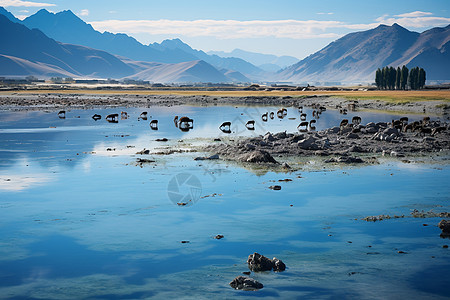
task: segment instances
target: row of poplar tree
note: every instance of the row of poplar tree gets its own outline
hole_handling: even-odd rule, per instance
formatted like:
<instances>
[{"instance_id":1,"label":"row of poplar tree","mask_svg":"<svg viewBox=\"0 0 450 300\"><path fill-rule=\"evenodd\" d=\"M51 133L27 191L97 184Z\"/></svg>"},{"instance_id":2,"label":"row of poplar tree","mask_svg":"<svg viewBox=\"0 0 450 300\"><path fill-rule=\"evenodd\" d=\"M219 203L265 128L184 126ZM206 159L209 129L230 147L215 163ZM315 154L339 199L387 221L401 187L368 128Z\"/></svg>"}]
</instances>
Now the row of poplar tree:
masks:
<instances>
[{"instance_id":1,"label":"row of poplar tree","mask_svg":"<svg viewBox=\"0 0 450 300\"><path fill-rule=\"evenodd\" d=\"M378 89L393 90L395 89L400 90L405 90L409 89L414 90L421 89L424 87L426 79L426 73L423 68L415 67L410 70L405 66L396 68L387 66L382 68L383 69L378 68L375 75L375 82Z\"/></svg>"}]
</instances>

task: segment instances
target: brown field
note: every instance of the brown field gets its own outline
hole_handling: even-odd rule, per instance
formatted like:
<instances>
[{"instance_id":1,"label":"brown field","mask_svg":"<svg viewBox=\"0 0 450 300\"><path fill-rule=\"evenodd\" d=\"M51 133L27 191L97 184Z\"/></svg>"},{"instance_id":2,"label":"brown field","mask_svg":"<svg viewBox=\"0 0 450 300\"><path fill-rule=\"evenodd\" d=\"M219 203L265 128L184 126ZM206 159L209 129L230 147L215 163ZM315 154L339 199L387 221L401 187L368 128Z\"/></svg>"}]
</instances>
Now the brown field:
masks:
<instances>
[{"instance_id":1,"label":"brown field","mask_svg":"<svg viewBox=\"0 0 450 300\"><path fill-rule=\"evenodd\" d=\"M277 91L245 91L241 90L227 91L189 90L142 90L138 89L134 90L107 90L85 89L68 90L63 89L59 90L38 90L8 91L2 91L0 94L83 94L87 95L91 94L104 95L159 95L200 96L205 95L215 97L224 97L273 96L281 96L304 97L315 95L323 95L340 97L352 100L380 100L390 102L406 102L429 101L437 100L438 101L450 101L450 90L431 90L409 91Z\"/></svg>"}]
</instances>

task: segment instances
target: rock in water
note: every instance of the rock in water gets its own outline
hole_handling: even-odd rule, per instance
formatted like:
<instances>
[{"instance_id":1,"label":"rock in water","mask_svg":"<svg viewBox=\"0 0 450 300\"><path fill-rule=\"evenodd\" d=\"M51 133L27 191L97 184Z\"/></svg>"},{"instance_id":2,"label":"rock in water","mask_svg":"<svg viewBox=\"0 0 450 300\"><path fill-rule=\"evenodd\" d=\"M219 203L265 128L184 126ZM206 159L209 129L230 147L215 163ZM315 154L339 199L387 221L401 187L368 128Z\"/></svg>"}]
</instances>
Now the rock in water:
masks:
<instances>
[{"instance_id":1,"label":"rock in water","mask_svg":"<svg viewBox=\"0 0 450 300\"><path fill-rule=\"evenodd\" d=\"M242 276L237 276L231 283L230 281L230 286L234 288L234 289L241 290L252 291L257 290L263 288L263 284L251 278Z\"/></svg>"},{"instance_id":2,"label":"rock in water","mask_svg":"<svg viewBox=\"0 0 450 300\"><path fill-rule=\"evenodd\" d=\"M277 185L273 185L275 186L269 186L269 189L276 190L281 190L281 186Z\"/></svg>"},{"instance_id":3,"label":"rock in water","mask_svg":"<svg viewBox=\"0 0 450 300\"><path fill-rule=\"evenodd\" d=\"M317 139L311 136L308 137L298 142L297 144L301 149L310 150L315 150L319 149L318 145L316 143Z\"/></svg>"},{"instance_id":4,"label":"rock in water","mask_svg":"<svg viewBox=\"0 0 450 300\"><path fill-rule=\"evenodd\" d=\"M242 155L239 157L239 161L243 162L262 163L278 163L269 153L264 151L257 150Z\"/></svg>"},{"instance_id":5,"label":"rock in water","mask_svg":"<svg viewBox=\"0 0 450 300\"><path fill-rule=\"evenodd\" d=\"M276 272L280 272L285 270L286 269L286 265L280 260L275 257L272 260L273 266L273 270Z\"/></svg>"},{"instance_id":6,"label":"rock in water","mask_svg":"<svg viewBox=\"0 0 450 300\"><path fill-rule=\"evenodd\" d=\"M256 272L263 271L271 271L274 265L272 261L268 258L255 252L254 254L250 254L247 261L249 269L252 271Z\"/></svg>"},{"instance_id":7,"label":"rock in water","mask_svg":"<svg viewBox=\"0 0 450 300\"><path fill-rule=\"evenodd\" d=\"M444 234L450 235L450 221L446 220L441 220L438 225L438 226L442 231L443 235Z\"/></svg>"}]
</instances>

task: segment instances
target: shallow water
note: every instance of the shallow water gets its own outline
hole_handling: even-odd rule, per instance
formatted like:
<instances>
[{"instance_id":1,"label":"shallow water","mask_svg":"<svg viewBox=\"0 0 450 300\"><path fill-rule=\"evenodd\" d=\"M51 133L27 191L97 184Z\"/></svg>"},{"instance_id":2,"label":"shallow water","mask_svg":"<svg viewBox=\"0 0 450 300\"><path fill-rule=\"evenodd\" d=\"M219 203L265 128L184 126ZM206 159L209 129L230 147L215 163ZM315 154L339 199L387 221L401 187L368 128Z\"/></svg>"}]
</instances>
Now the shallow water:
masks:
<instances>
[{"instance_id":1,"label":"shallow water","mask_svg":"<svg viewBox=\"0 0 450 300\"><path fill-rule=\"evenodd\" d=\"M224 161L193 161L199 153L142 156L156 162L137 167L135 152L144 148L153 150L164 145L153 140L163 137L169 138L169 144L177 144L179 139L189 142L198 138L224 136L217 128L224 120L238 124L231 136L260 134L285 130L295 132L299 114L291 108L286 118L257 123L255 132L246 130L243 124L273 107L192 107L148 108L149 115L158 116L159 131L151 131L147 121L136 120L142 109L126 108L131 118L112 125L103 120L95 122L90 117L95 113L117 113L125 109L71 110L63 120L58 119L55 112L0 112L0 298L69 299L209 298L304 298L308 299L355 298L362 299L385 298L444 298L448 296L450 253L441 246L450 242L439 237L438 219L401 218L372 223L358 220L366 216L384 214L409 215L412 209L442 211L449 211L449 166L443 165L407 164L393 160L369 167L287 173L256 173ZM264 284L264 288L256 292L235 291L227 283L247 269L246 258L253 252L282 259L289 268L283 273L251 273L253 277ZM176 129L172 121L175 114L194 117L194 129L186 133ZM336 111L325 111L317 123L317 130L339 124L341 117ZM364 122L393 120L394 116L359 112ZM273 192L268 186L280 184L283 190ZM214 240L216 234L225 235L224 239ZM292 182L277 182L288 177ZM186 200L187 206L175 205Z\"/></svg>"}]
</instances>

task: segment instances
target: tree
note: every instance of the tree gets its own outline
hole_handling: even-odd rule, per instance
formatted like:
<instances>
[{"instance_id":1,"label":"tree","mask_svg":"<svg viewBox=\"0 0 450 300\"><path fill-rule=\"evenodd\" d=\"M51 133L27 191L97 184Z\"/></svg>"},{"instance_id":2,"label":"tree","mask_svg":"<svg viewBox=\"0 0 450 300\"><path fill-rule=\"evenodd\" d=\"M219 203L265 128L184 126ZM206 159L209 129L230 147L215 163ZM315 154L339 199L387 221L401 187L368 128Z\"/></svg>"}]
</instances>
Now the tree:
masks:
<instances>
[{"instance_id":1,"label":"tree","mask_svg":"<svg viewBox=\"0 0 450 300\"><path fill-rule=\"evenodd\" d=\"M380 68L378 68L375 74L375 82L378 89L382 89L382 72Z\"/></svg>"},{"instance_id":2,"label":"tree","mask_svg":"<svg viewBox=\"0 0 450 300\"><path fill-rule=\"evenodd\" d=\"M419 69L418 78L418 88L421 89L425 86L426 78L426 73L424 69L422 68Z\"/></svg>"},{"instance_id":3,"label":"tree","mask_svg":"<svg viewBox=\"0 0 450 300\"><path fill-rule=\"evenodd\" d=\"M383 67L382 72L382 85L383 89L387 89L388 83L388 69L387 67Z\"/></svg>"},{"instance_id":4,"label":"tree","mask_svg":"<svg viewBox=\"0 0 450 300\"><path fill-rule=\"evenodd\" d=\"M401 71L400 67L397 67L396 72L396 80L395 87L397 90L401 89L401 84L400 86L401 80Z\"/></svg>"},{"instance_id":5,"label":"tree","mask_svg":"<svg viewBox=\"0 0 450 300\"><path fill-rule=\"evenodd\" d=\"M402 90L405 90L407 88L408 76L409 72L408 68L404 65L402 67L401 73L400 86Z\"/></svg>"},{"instance_id":6,"label":"tree","mask_svg":"<svg viewBox=\"0 0 450 300\"><path fill-rule=\"evenodd\" d=\"M389 76L389 80L388 78L389 84L389 89L392 90L395 88L396 77L396 73L395 69L391 66L390 68L389 66L389 73L388 71Z\"/></svg>"},{"instance_id":7,"label":"tree","mask_svg":"<svg viewBox=\"0 0 450 300\"><path fill-rule=\"evenodd\" d=\"M409 81L408 79L410 89L413 90L419 89L418 88L418 67L414 67L416 68L412 68L409 73Z\"/></svg>"},{"instance_id":8,"label":"tree","mask_svg":"<svg viewBox=\"0 0 450 300\"><path fill-rule=\"evenodd\" d=\"M391 66L390 67L386 66L381 69L379 67L376 71L375 76L375 82L379 90L380 89L390 89L388 90L400 89L404 90L408 89L414 90L421 89L425 86L426 78L426 73L423 68L415 67L410 70L403 64L402 68L399 67L395 68Z\"/></svg>"}]
</instances>

